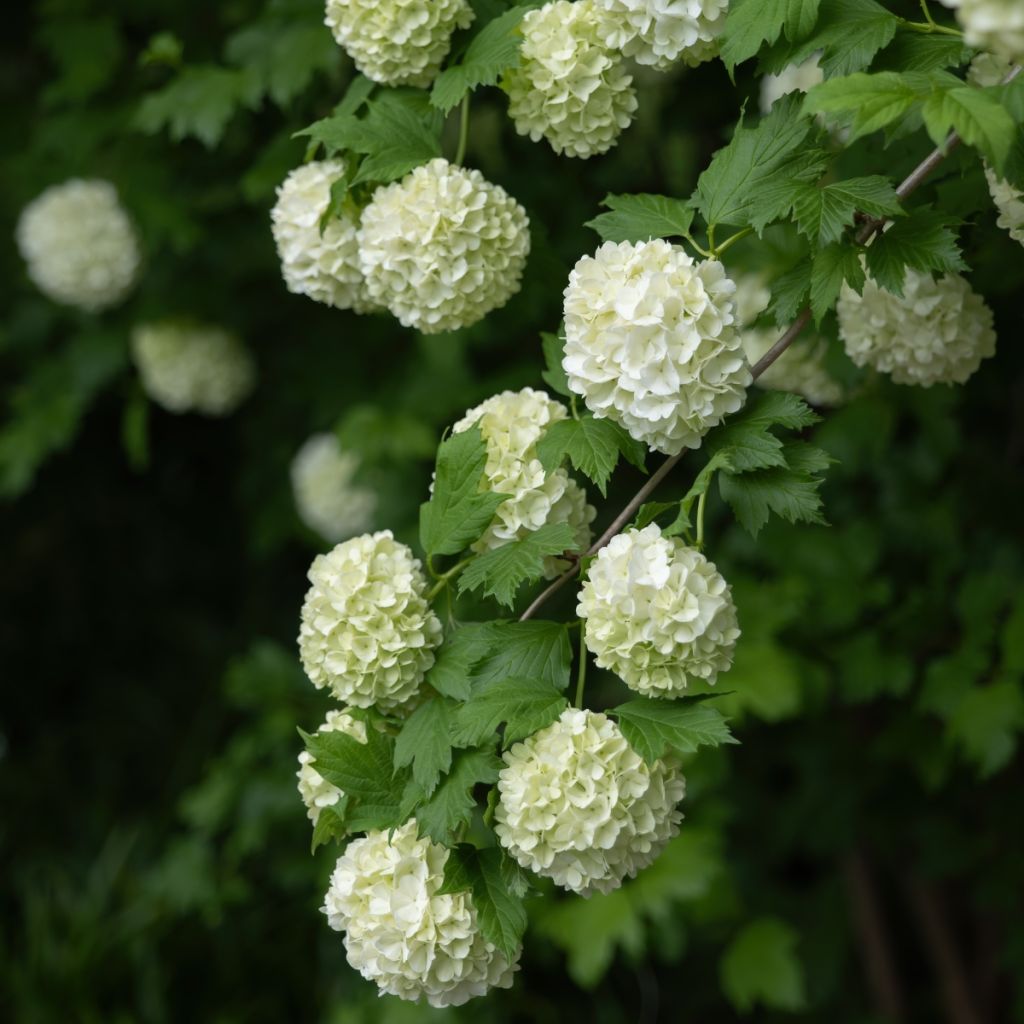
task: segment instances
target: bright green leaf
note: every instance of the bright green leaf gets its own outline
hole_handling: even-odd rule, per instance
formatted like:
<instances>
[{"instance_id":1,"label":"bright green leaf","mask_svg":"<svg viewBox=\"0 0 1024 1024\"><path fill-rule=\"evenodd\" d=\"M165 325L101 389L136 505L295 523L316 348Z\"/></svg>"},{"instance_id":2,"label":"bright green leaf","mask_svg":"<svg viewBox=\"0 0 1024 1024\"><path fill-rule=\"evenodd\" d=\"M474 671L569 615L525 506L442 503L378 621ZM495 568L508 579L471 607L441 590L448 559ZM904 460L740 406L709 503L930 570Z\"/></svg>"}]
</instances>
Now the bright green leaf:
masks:
<instances>
[{"instance_id":1,"label":"bright green leaf","mask_svg":"<svg viewBox=\"0 0 1024 1024\"><path fill-rule=\"evenodd\" d=\"M687 235L693 220L694 212L689 201L651 194L614 195L609 193L601 203L611 212L601 214L585 223L605 241L618 242L638 242L653 239Z\"/></svg>"},{"instance_id":2,"label":"bright green leaf","mask_svg":"<svg viewBox=\"0 0 1024 1024\"><path fill-rule=\"evenodd\" d=\"M459 746L475 746L488 740L502 723L506 723L504 745L526 737L551 724L567 706L568 702L562 692L546 680L528 677L507 679L474 689L472 698L457 709L454 718L454 738Z\"/></svg>"},{"instance_id":3,"label":"bright green leaf","mask_svg":"<svg viewBox=\"0 0 1024 1024\"><path fill-rule=\"evenodd\" d=\"M720 712L705 700L672 701L638 698L611 709L608 713L616 718L628 742L648 763L653 763L673 750L683 753L695 752L700 746L714 746L737 743Z\"/></svg>"},{"instance_id":4,"label":"bright green leaf","mask_svg":"<svg viewBox=\"0 0 1024 1024\"><path fill-rule=\"evenodd\" d=\"M411 764L413 777L428 797L433 792L441 775L450 769L452 760L452 717L449 702L441 697L422 703L404 723L396 739L394 751L394 764L396 768L403 768Z\"/></svg>"},{"instance_id":5,"label":"bright green leaf","mask_svg":"<svg viewBox=\"0 0 1024 1024\"><path fill-rule=\"evenodd\" d=\"M557 468L567 456L574 467L594 482L602 494L606 494L607 483L618 462L620 454L638 468L643 469L645 465L645 448L622 428L608 419L599 419L586 415L578 419L566 419L551 425L537 444L537 453L544 467L550 471Z\"/></svg>"}]
</instances>

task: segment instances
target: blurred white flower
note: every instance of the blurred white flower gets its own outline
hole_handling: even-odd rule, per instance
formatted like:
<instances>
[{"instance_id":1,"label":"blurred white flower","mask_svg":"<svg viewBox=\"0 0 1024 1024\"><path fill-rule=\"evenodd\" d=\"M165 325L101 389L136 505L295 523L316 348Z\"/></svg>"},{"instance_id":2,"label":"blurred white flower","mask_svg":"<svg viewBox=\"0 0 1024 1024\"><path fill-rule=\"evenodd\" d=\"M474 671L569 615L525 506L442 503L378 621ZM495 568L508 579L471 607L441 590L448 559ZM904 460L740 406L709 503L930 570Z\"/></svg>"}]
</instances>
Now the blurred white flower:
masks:
<instances>
[{"instance_id":1,"label":"blurred white flower","mask_svg":"<svg viewBox=\"0 0 1024 1024\"><path fill-rule=\"evenodd\" d=\"M940 0L946 7L954 9L965 34L964 41L969 46L989 51L1012 62L1024 61L1024 4L1019 0Z\"/></svg>"},{"instance_id":2,"label":"blurred white flower","mask_svg":"<svg viewBox=\"0 0 1024 1024\"><path fill-rule=\"evenodd\" d=\"M354 484L353 479L361 461L354 453L342 451L336 435L328 433L319 433L309 438L298 451L291 464L291 480L296 506L303 523L333 543L364 531L369 527L376 505L376 498L372 491Z\"/></svg>"},{"instance_id":3,"label":"blurred white flower","mask_svg":"<svg viewBox=\"0 0 1024 1024\"><path fill-rule=\"evenodd\" d=\"M762 113L768 113L775 101L784 96L795 92L804 93L824 81L824 73L819 65L820 56L816 54L802 63L789 65L777 74L766 75L761 79L760 96L760 106Z\"/></svg>"}]
</instances>

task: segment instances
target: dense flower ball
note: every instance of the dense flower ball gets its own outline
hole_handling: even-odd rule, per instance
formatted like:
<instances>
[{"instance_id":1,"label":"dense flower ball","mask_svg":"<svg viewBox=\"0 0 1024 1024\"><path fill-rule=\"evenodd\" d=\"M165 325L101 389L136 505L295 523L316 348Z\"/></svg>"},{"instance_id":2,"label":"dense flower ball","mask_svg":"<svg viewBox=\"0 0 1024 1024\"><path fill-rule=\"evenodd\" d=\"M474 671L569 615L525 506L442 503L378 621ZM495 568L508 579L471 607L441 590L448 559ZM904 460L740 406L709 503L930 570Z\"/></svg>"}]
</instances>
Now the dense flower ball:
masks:
<instances>
[{"instance_id":1,"label":"dense flower ball","mask_svg":"<svg viewBox=\"0 0 1024 1024\"><path fill-rule=\"evenodd\" d=\"M349 844L335 866L323 909L332 928L344 932L348 963L384 992L413 1002L423 998L433 1007L458 1006L495 988L510 988L517 967L518 955L510 963L481 933L471 892L439 895L449 851L425 837L418 839L416 822L412 819L389 837L387 831L373 831Z\"/></svg>"},{"instance_id":2,"label":"dense flower ball","mask_svg":"<svg viewBox=\"0 0 1024 1024\"><path fill-rule=\"evenodd\" d=\"M568 523L575 533L577 550L584 550L590 543L590 525L596 512L586 501L586 494L569 476L564 468L546 471L537 456L537 445L551 424L568 418L566 407L543 392L527 388L518 392L504 391L471 410L452 428L458 434L478 424L487 447L486 485L492 492L510 495L498 508L494 519L480 539L473 546L473 550L486 551L518 539L548 523ZM546 570L549 577L564 569L564 564L553 558L546 561Z\"/></svg>"},{"instance_id":3,"label":"dense flower ball","mask_svg":"<svg viewBox=\"0 0 1024 1024\"><path fill-rule=\"evenodd\" d=\"M163 323L141 325L134 330L132 337L132 354L145 392L155 402L171 412L180 413L192 411L211 416L221 416L230 413L248 396L255 382L255 365L247 350L233 334L216 327Z\"/></svg>"},{"instance_id":4,"label":"dense flower ball","mask_svg":"<svg viewBox=\"0 0 1024 1024\"><path fill-rule=\"evenodd\" d=\"M982 360L994 354L996 341L992 311L961 276L948 274L938 279L908 268L903 285L904 295L899 297L883 289L869 278L860 296L845 285L837 306L840 335L853 362L889 374L895 383L927 386L937 383L963 383L977 370Z\"/></svg>"},{"instance_id":5,"label":"dense flower ball","mask_svg":"<svg viewBox=\"0 0 1024 1024\"><path fill-rule=\"evenodd\" d=\"M530 248L529 222L524 209L501 188L487 181L478 171L457 166L439 158L417 168L400 181L378 189L363 213L359 241L361 266L371 299L387 307L402 323L427 335L454 330L474 324L489 312L504 305L520 288L520 280Z\"/></svg>"},{"instance_id":6,"label":"dense flower ball","mask_svg":"<svg viewBox=\"0 0 1024 1024\"><path fill-rule=\"evenodd\" d=\"M955 9L958 20L963 28L967 45L995 53L1010 61L1018 62L1024 59L1024 5L1018 0L942 0L946 7Z\"/></svg>"},{"instance_id":7,"label":"dense flower ball","mask_svg":"<svg viewBox=\"0 0 1024 1024\"><path fill-rule=\"evenodd\" d=\"M302 608L299 640L300 656L307 675L318 689L326 687L342 702L359 707L375 706L384 711L390 711L414 698L442 637L442 626L426 600L426 584L419 563L406 545L396 542L389 530L357 537L340 544L315 559L307 575L311 584Z\"/></svg>"},{"instance_id":8,"label":"dense flower ball","mask_svg":"<svg viewBox=\"0 0 1024 1024\"><path fill-rule=\"evenodd\" d=\"M819 56L815 55L800 64L791 64L777 74L766 75L761 81L760 98L760 107L763 113L767 113L776 101L783 96L796 92L805 93L817 85L824 81L824 73L819 63Z\"/></svg>"},{"instance_id":9,"label":"dense flower ball","mask_svg":"<svg viewBox=\"0 0 1024 1024\"><path fill-rule=\"evenodd\" d=\"M327 0L325 23L362 73L375 82L387 85L408 85L424 87L432 82L450 49L452 32L457 28L467 28L473 19L473 12L467 0Z\"/></svg>"},{"instance_id":10,"label":"dense flower ball","mask_svg":"<svg viewBox=\"0 0 1024 1024\"><path fill-rule=\"evenodd\" d=\"M629 125L638 103L621 55L602 40L603 13L592 0L555 0L536 10L528 11L520 25L523 37L520 65L506 74L501 84L509 97L509 112L518 133L536 141L545 137L556 153L585 158L605 152L615 144L620 133Z\"/></svg>"},{"instance_id":11,"label":"dense flower ball","mask_svg":"<svg viewBox=\"0 0 1024 1024\"><path fill-rule=\"evenodd\" d=\"M583 257L571 272L564 302L566 342L563 364L572 390L583 397L594 416L607 417L623 426L633 437L668 455L699 446L705 433L743 405L751 377L734 320L732 297L735 287L717 260L695 264L682 248L657 240L637 243L604 243L593 257Z\"/></svg>"},{"instance_id":12,"label":"dense flower ball","mask_svg":"<svg viewBox=\"0 0 1024 1024\"><path fill-rule=\"evenodd\" d=\"M25 207L18 221L16 236L18 247L27 264L30 278L45 295L57 302L94 312L108 308L123 300L136 282L141 262L140 248L135 228L119 200L115 187L107 181L72 179L60 185L50 187Z\"/></svg>"},{"instance_id":13,"label":"dense flower ball","mask_svg":"<svg viewBox=\"0 0 1024 1024\"><path fill-rule=\"evenodd\" d=\"M631 529L615 537L597 556L580 591L577 612L584 621L586 647L595 655L596 664L619 675L630 688L648 697L673 698L682 696L691 678L714 684L718 675L731 667L735 645L740 633L730 588L717 570L700 552L683 544L678 538L665 538L655 523L640 530Z\"/></svg>"},{"instance_id":14,"label":"dense flower ball","mask_svg":"<svg viewBox=\"0 0 1024 1024\"><path fill-rule=\"evenodd\" d=\"M355 453L342 451L336 435L322 432L309 438L298 451L291 464L291 480L296 506L303 523L333 543L347 538L368 529L376 504L376 498L372 491L353 484L353 478L361 462Z\"/></svg>"},{"instance_id":15,"label":"dense flower ball","mask_svg":"<svg viewBox=\"0 0 1024 1024\"><path fill-rule=\"evenodd\" d=\"M292 171L277 190L277 201L271 213L272 229L285 282L289 291L337 308L365 312L374 307L367 295L358 257L357 224L347 213L331 217L321 231L321 221L330 203L331 185L345 172L345 162L340 160L326 160L308 163Z\"/></svg>"},{"instance_id":16,"label":"dense flower ball","mask_svg":"<svg viewBox=\"0 0 1024 1024\"><path fill-rule=\"evenodd\" d=\"M718 52L718 39L724 27L730 0L596 0L597 5L605 14L601 23L601 37L609 48L620 50L639 64L651 66L658 70L666 70L680 58L689 66L695 66L716 56Z\"/></svg>"},{"instance_id":17,"label":"dense flower ball","mask_svg":"<svg viewBox=\"0 0 1024 1024\"><path fill-rule=\"evenodd\" d=\"M324 779L315 768L316 760L308 751L304 750L298 755L299 767L297 774L299 792L306 806L309 819L316 825L321 809L335 805L343 794L340 789ZM316 730L317 734L339 731L353 737L362 743L366 743L366 725L342 709L328 712L325 722Z\"/></svg>"},{"instance_id":18,"label":"dense flower ball","mask_svg":"<svg viewBox=\"0 0 1024 1024\"><path fill-rule=\"evenodd\" d=\"M612 891L654 861L669 840L676 835L682 816L676 806L685 794L685 781L673 762L659 761L649 768L628 743L617 725L603 714L569 708L552 724L504 753L505 766L499 774L495 830L500 842L521 865L565 888L585 896Z\"/></svg>"}]
</instances>

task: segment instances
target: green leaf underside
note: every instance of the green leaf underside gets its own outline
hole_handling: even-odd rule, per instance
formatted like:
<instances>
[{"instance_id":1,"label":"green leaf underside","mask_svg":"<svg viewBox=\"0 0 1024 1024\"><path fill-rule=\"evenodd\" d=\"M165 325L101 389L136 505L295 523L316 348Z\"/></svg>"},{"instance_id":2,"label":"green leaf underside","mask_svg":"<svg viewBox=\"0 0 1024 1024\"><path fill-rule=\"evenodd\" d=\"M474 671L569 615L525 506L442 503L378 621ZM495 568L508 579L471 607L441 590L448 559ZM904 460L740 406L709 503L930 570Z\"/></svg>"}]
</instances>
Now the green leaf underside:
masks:
<instances>
[{"instance_id":1,"label":"green leaf underside","mask_svg":"<svg viewBox=\"0 0 1024 1024\"><path fill-rule=\"evenodd\" d=\"M407 719L397 737L394 752L394 765L397 770L411 765L413 778L428 796L433 793L442 774L449 771L452 761L452 724L451 705L441 697L422 703Z\"/></svg>"},{"instance_id":2,"label":"green leaf underside","mask_svg":"<svg viewBox=\"0 0 1024 1024\"><path fill-rule=\"evenodd\" d=\"M660 195L639 193L627 195L608 194L601 204L610 210L586 222L585 226L592 228L605 241L616 242L638 242L653 239L687 235L693 220L694 212L688 200L676 199Z\"/></svg>"},{"instance_id":3,"label":"green leaf underside","mask_svg":"<svg viewBox=\"0 0 1024 1024\"><path fill-rule=\"evenodd\" d=\"M463 572L458 582L460 592L482 589L485 597L492 596L501 604L510 608L514 605L516 595L522 584L540 579L545 572L544 557L559 555L576 547L575 531L566 523L547 524L518 540L510 542L476 557Z\"/></svg>"},{"instance_id":4,"label":"green leaf underside","mask_svg":"<svg viewBox=\"0 0 1024 1024\"><path fill-rule=\"evenodd\" d=\"M645 447L628 435L626 431L610 420L584 416L579 419L566 419L552 425L537 444L537 452L542 465L549 471L557 469L567 456L574 467L593 481L604 497L608 481L621 455L638 468L645 469Z\"/></svg>"},{"instance_id":5,"label":"green leaf underside","mask_svg":"<svg viewBox=\"0 0 1024 1024\"><path fill-rule=\"evenodd\" d=\"M474 746L485 742L504 723L504 746L528 736L552 723L569 704L563 693L546 680L529 677L511 678L474 689L472 700L458 707L454 717L454 739L459 746Z\"/></svg>"},{"instance_id":6,"label":"green leaf underside","mask_svg":"<svg viewBox=\"0 0 1024 1024\"><path fill-rule=\"evenodd\" d=\"M715 746L738 743L730 732L725 718L707 700L672 701L638 698L611 709L608 713L616 718L628 742L646 762L653 763L671 752L692 753L702 746Z\"/></svg>"}]
</instances>

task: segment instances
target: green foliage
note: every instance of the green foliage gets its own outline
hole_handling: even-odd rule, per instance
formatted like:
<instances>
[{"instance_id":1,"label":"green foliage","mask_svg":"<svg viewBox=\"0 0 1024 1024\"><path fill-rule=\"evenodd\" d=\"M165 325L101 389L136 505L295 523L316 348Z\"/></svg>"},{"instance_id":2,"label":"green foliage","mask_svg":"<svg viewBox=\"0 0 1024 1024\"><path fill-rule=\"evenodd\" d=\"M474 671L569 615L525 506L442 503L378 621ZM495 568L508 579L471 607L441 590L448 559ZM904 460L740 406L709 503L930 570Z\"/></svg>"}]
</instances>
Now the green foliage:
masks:
<instances>
[{"instance_id":1,"label":"green foliage","mask_svg":"<svg viewBox=\"0 0 1024 1024\"><path fill-rule=\"evenodd\" d=\"M764 43L774 43L784 32L787 39L796 40L806 36L815 25L821 0L738 0L731 5L722 39L721 56L731 72L736 65L756 55Z\"/></svg>"},{"instance_id":2,"label":"green foliage","mask_svg":"<svg viewBox=\"0 0 1024 1024\"><path fill-rule=\"evenodd\" d=\"M461 751L455 755L450 773L444 778L431 797L422 803L423 792L415 785L406 793L401 816L402 820L414 815L422 834L428 835L434 842L449 845L458 829L469 824L477 804L472 790L475 786L493 784L503 763L492 753L485 750Z\"/></svg>"},{"instance_id":3,"label":"green foliage","mask_svg":"<svg viewBox=\"0 0 1024 1024\"><path fill-rule=\"evenodd\" d=\"M530 677L519 678L514 677L476 688L471 701L460 706L455 716L455 742L461 746L474 746L483 743L501 724L505 725L503 740L505 746L526 737L551 724L569 704L564 695L547 680Z\"/></svg>"},{"instance_id":4,"label":"green foliage","mask_svg":"<svg viewBox=\"0 0 1024 1024\"><path fill-rule=\"evenodd\" d=\"M865 252L868 270L878 284L897 295L903 295L903 284L907 267L925 272L952 273L967 269L956 240L956 221L940 212L926 208L917 208L905 219L896 223L888 230L875 239Z\"/></svg>"},{"instance_id":5,"label":"green foliage","mask_svg":"<svg viewBox=\"0 0 1024 1024\"><path fill-rule=\"evenodd\" d=\"M531 620L526 622L492 622L488 628L490 649L487 655L475 665L472 671L473 688L510 678L531 678L548 683L559 690L568 687L572 654L567 625L563 623Z\"/></svg>"},{"instance_id":6,"label":"green foliage","mask_svg":"<svg viewBox=\"0 0 1024 1024\"><path fill-rule=\"evenodd\" d=\"M428 798L433 792L441 776L450 770L452 762L452 724L451 705L443 698L426 701L411 714L402 727L395 742L394 755L394 765L397 770L412 765L412 778Z\"/></svg>"},{"instance_id":7,"label":"green foliage","mask_svg":"<svg viewBox=\"0 0 1024 1024\"><path fill-rule=\"evenodd\" d=\"M611 709L629 743L650 764L672 752L692 753L700 747L736 743L722 715L710 704L705 701L672 702L642 698L638 698Z\"/></svg>"},{"instance_id":8,"label":"green foliage","mask_svg":"<svg viewBox=\"0 0 1024 1024\"><path fill-rule=\"evenodd\" d=\"M547 332L542 332L541 337L545 363L545 368L542 372L542 377L546 384L557 394L567 397L571 397L567 376L562 363L564 348L564 338L558 335Z\"/></svg>"},{"instance_id":9,"label":"green foliage","mask_svg":"<svg viewBox=\"0 0 1024 1024\"><path fill-rule=\"evenodd\" d=\"M546 469L550 470L558 467L567 457L573 466L593 481L603 495L607 493L607 484L621 456L640 470L645 469L645 448L621 427L610 420L584 415L578 418L559 421L551 426L537 444L538 456Z\"/></svg>"},{"instance_id":10,"label":"green foliage","mask_svg":"<svg viewBox=\"0 0 1024 1024\"><path fill-rule=\"evenodd\" d=\"M824 247L841 239L846 228L852 225L858 211L875 217L888 218L901 216L904 212L891 182L880 175L861 178L854 178L821 186L806 185L793 204L792 211L798 226L812 244Z\"/></svg>"},{"instance_id":11,"label":"green foliage","mask_svg":"<svg viewBox=\"0 0 1024 1024\"><path fill-rule=\"evenodd\" d=\"M806 1003L804 973L796 952L798 936L788 924L776 918L764 917L751 922L732 941L723 956L720 967L723 990L737 1010L746 1013L759 1004L768 1008L792 1012L802 1009Z\"/></svg>"},{"instance_id":12,"label":"green foliage","mask_svg":"<svg viewBox=\"0 0 1024 1024\"><path fill-rule=\"evenodd\" d=\"M647 194L618 195L608 194L601 203L610 211L601 214L586 223L605 241L618 242L633 242L646 241L654 238L687 237L694 217L694 212L689 202L664 196Z\"/></svg>"}]
</instances>

